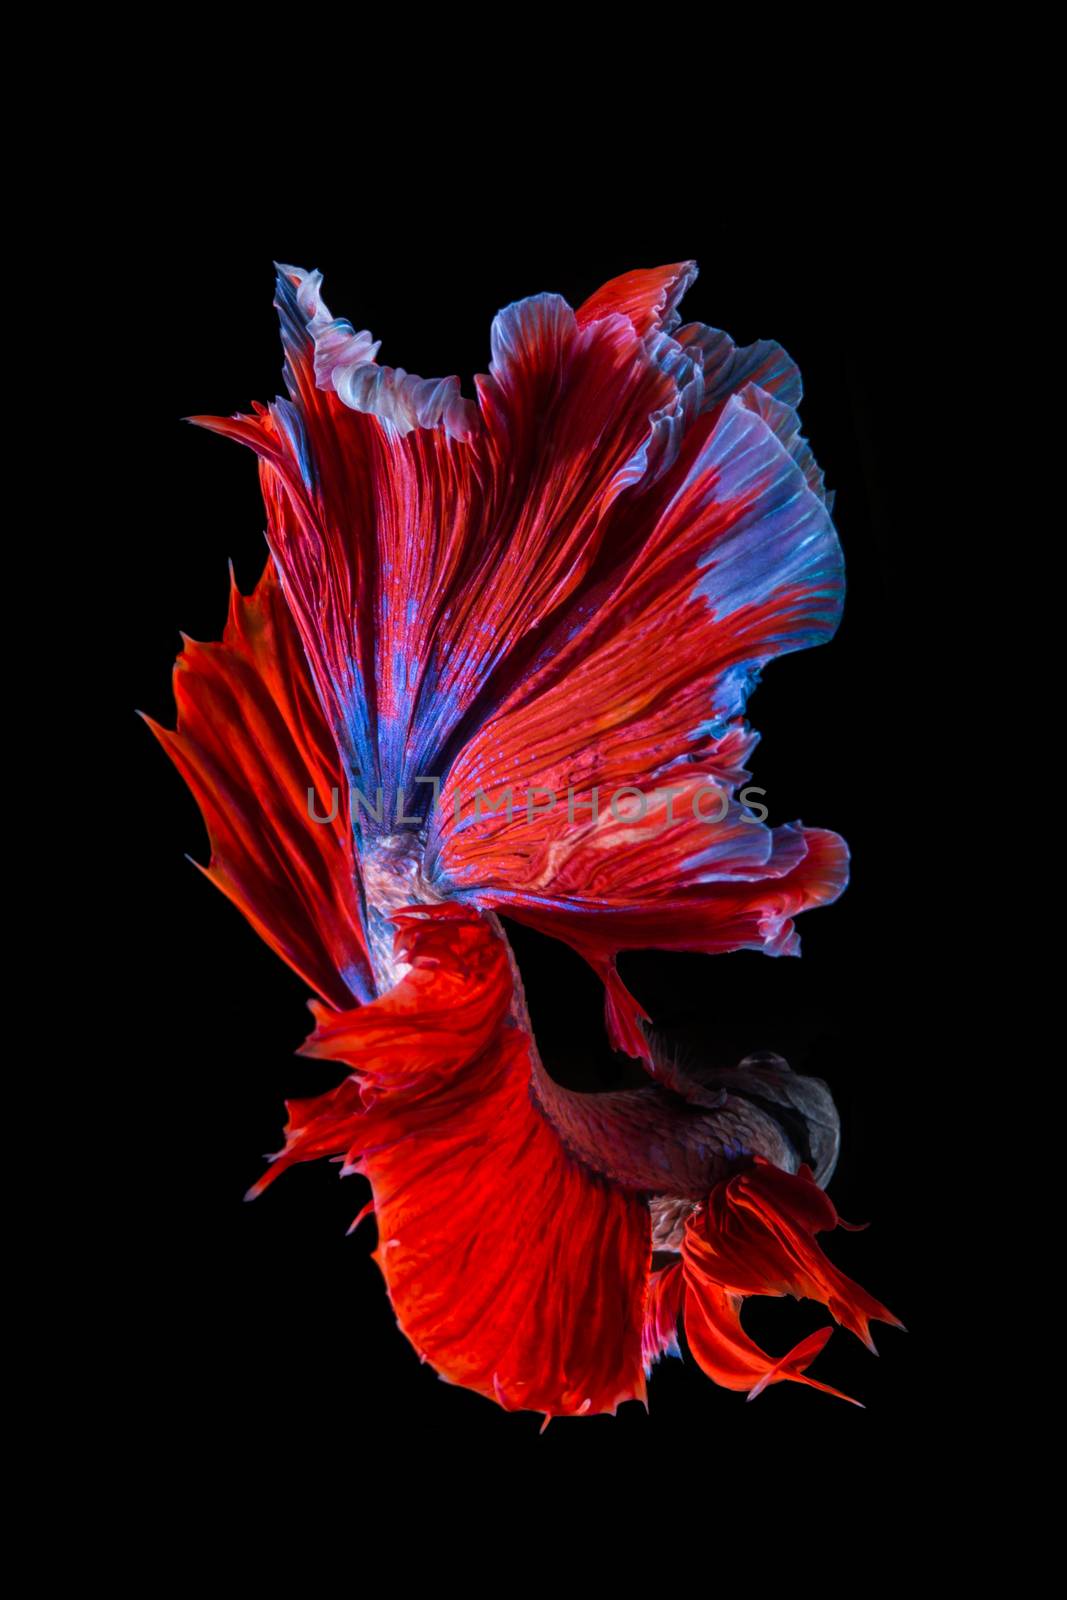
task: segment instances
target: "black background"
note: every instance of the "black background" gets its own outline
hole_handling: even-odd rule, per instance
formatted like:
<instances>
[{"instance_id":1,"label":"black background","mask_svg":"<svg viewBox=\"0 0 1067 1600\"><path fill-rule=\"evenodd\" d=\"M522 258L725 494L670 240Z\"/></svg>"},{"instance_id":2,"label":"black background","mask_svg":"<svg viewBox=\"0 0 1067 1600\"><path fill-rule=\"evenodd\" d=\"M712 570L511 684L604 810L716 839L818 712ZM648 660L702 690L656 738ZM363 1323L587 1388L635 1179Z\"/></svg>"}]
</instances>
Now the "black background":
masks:
<instances>
[{"instance_id":1,"label":"black background","mask_svg":"<svg viewBox=\"0 0 1067 1600\"><path fill-rule=\"evenodd\" d=\"M121 1190L132 1316L123 1345L124 1379L152 1453L195 1444L203 1471L237 1477L268 1457L277 1470L348 1451L527 1466L692 1464L708 1456L806 1448L822 1459L909 1460L941 1438L934 1400L942 1359L934 1328L930 1233L919 1177L926 1152L918 1101L927 1072L909 858L908 726L901 721L901 358L911 327L900 258L879 208L831 228L820 220L776 243L761 219L710 225L704 206L601 211L596 200L460 206L451 195L372 217L352 198L345 223L314 221L277 201L238 217L189 178L137 221L125 291L130 320L151 331L151 377L125 412L128 498L116 514L115 594L123 639L118 711L129 775L121 843L131 910L121 986L132 1093ZM323 269L328 306L383 340L379 360L430 376L459 373L465 394L488 363L490 317L510 300L548 289L576 304L617 272L692 256L702 271L682 306L683 318L724 327L740 342L777 337L799 363L806 387L801 419L835 500L849 583L843 622L831 644L771 663L748 708L762 739L751 764L775 824L798 820L839 830L852 849L852 884L838 903L800 918L801 959L638 954L622 958L622 973L666 1037L694 1059L728 1063L755 1049L772 1049L831 1084L843 1121L842 1158L830 1192L842 1215L870 1229L822 1239L831 1257L898 1313L910 1331L876 1328L880 1359L838 1330L814 1371L866 1403L862 1411L793 1385L779 1385L751 1404L710 1384L690 1360L661 1362L650 1383L650 1414L630 1403L613 1419L558 1420L538 1439L539 1422L439 1382L397 1331L371 1250L374 1223L344 1235L368 1193L325 1163L292 1171L254 1205L241 1197L281 1138L284 1098L325 1089L337 1076L292 1054L310 1028L306 990L183 856L207 860L206 838L194 800L133 709L174 724L169 678L181 631L216 639L226 618L228 557L247 593L264 565L263 515L252 453L181 423L186 413L239 411L282 390L271 260ZM563 946L512 928L542 1055L559 1080L586 1089L613 1085L621 1068L604 1043L600 985ZM748 1327L774 1351L826 1321L820 1307L750 1301Z\"/></svg>"}]
</instances>

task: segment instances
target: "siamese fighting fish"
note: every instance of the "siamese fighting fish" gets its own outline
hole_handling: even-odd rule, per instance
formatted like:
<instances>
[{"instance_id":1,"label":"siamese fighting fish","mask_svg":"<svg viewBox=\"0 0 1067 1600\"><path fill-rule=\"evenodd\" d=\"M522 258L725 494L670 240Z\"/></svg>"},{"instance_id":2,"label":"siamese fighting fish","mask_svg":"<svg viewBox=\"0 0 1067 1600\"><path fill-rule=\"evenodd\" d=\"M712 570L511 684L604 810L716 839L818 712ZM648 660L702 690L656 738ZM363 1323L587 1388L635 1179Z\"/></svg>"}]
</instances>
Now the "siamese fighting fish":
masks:
<instances>
[{"instance_id":1,"label":"siamese fighting fish","mask_svg":"<svg viewBox=\"0 0 1067 1600\"><path fill-rule=\"evenodd\" d=\"M620 951L797 953L796 914L835 901L848 882L848 848L835 832L797 824L769 827L743 799L756 734L745 719L746 697L768 661L830 639L844 603L843 560L822 475L798 426L798 368L774 341L744 346L677 311L697 267L689 261L618 276L576 308L551 292L510 304L492 322L490 368L466 398L456 377L427 379L378 363L378 341L326 309L321 273L283 264L275 277L287 396L240 414L187 419L254 451L266 514L267 566L250 596L232 586L222 640L185 643L175 668L176 729L151 726L200 804L210 840L209 877L313 992L314 1029L301 1051L336 1066L334 1088L289 1104L284 1143L249 1193L256 1195L294 1163L328 1158L367 1181L380 1269L401 1333L440 1377L504 1407L553 1417L600 1414L642 1400L656 1362L683 1349L714 1383L752 1398L783 1381L839 1395L808 1372L837 1324L872 1347L870 1322L900 1323L887 1308L833 1265L817 1238L843 1224L826 1192L838 1152L839 1120L826 1085L760 1053L727 1070L673 1062L616 967ZM602 981L608 1041L647 1069L639 1088L584 1094L561 1087L541 1060L502 916L570 945ZM781 1356L766 1354L742 1326L746 1297L788 1295L821 1303L831 1321Z\"/></svg>"}]
</instances>

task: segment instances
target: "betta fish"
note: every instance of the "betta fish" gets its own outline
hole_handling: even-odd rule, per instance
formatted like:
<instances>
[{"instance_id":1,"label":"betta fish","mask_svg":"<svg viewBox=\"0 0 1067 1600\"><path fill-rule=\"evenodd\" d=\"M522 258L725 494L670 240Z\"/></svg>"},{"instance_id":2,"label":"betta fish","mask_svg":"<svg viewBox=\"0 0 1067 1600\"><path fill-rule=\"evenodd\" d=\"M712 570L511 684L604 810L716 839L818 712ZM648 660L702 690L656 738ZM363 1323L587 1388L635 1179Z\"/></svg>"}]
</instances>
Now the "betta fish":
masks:
<instances>
[{"instance_id":1,"label":"betta fish","mask_svg":"<svg viewBox=\"0 0 1067 1600\"><path fill-rule=\"evenodd\" d=\"M288 396L231 416L187 419L256 452L270 557L250 597L233 582L222 640L185 643L174 672L177 728L151 726L198 800L211 841L207 875L312 990L315 1026L301 1053L337 1065L335 1088L289 1104L285 1140L250 1195L296 1163L328 1157L369 1182L379 1265L400 1330L437 1374L506 1408L557 1416L614 1413L623 1400L643 1400L654 1364L681 1344L714 1383L752 1397L783 1381L840 1394L808 1373L837 1323L872 1347L870 1322L899 1319L831 1263L817 1237L843 1224L825 1191L837 1158L840 1123L827 1087L772 1056L751 1056L729 1071L671 1061L616 967L621 951L797 953L796 914L836 900L848 882L848 849L836 833L799 824L770 827L745 803L746 764L757 738L744 717L748 693L769 660L829 640L842 612L844 567L823 477L798 426L799 371L776 342L739 347L725 332L681 318L677 305L697 273L690 261L616 277L576 309L549 292L510 305L492 322L490 370L465 398L457 378L428 379L377 363L378 341L326 309L320 272L280 265L275 283ZM502 915L568 944L601 979L609 1043L648 1069L642 1087L584 1094L561 1087L542 1064ZM779 1357L764 1352L741 1324L747 1297L788 1295L820 1302L833 1321Z\"/></svg>"}]
</instances>

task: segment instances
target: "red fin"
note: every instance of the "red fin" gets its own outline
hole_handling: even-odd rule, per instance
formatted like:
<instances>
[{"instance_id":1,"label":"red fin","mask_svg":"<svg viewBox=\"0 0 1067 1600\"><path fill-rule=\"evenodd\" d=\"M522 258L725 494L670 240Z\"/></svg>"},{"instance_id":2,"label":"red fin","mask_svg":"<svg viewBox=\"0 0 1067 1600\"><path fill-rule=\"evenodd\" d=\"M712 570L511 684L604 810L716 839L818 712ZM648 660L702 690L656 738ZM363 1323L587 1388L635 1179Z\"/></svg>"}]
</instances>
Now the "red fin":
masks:
<instances>
[{"instance_id":1,"label":"red fin","mask_svg":"<svg viewBox=\"0 0 1067 1600\"><path fill-rule=\"evenodd\" d=\"M813 1181L809 1169L803 1165L796 1175L786 1173L757 1158L753 1166L719 1187L710 1198L708 1236L715 1259L713 1270L739 1288L757 1278L764 1286L754 1292L786 1293L823 1302L837 1322L852 1331L873 1351L869 1323L875 1319L902 1328L900 1320L880 1302L833 1265L820 1248L814 1235L838 1226L837 1212L826 1194Z\"/></svg>"},{"instance_id":2,"label":"red fin","mask_svg":"<svg viewBox=\"0 0 1067 1600\"><path fill-rule=\"evenodd\" d=\"M576 316L580 326L613 314L627 316L640 336L661 328L668 331L679 322L676 307L698 274L695 261L685 261L657 268L632 270L605 283L577 309Z\"/></svg>"},{"instance_id":3,"label":"red fin","mask_svg":"<svg viewBox=\"0 0 1067 1600\"><path fill-rule=\"evenodd\" d=\"M687 1345L703 1371L720 1387L747 1392L749 1399L755 1398L765 1387L783 1381L801 1382L857 1404L850 1397L806 1376L805 1369L823 1348L833 1330L825 1327L804 1339L780 1359L768 1355L746 1335L739 1318L744 1296L732 1293L700 1275L693 1275L687 1266L684 1316Z\"/></svg>"},{"instance_id":4,"label":"red fin","mask_svg":"<svg viewBox=\"0 0 1067 1600\"><path fill-rule=\"evenodd\" d=\"M795 461L761 416L735 396L704 438L665 475L671 497L635 495L620 510L619 564L532 677L472 735L449 772L428 853L431 865L479 901L556 934L600 966L623 949L649 947L721 952L751 947L780 955L796 951L795 913L834 899L847 883L848 850L835 834L791 825L769 830L734 793L755 739L741 720L747 694L768 660L831 637L841 608L843 564L830 517ZM639 1039L636 1014L615 990L609 999L614 1042L630 1051ZM481 788L490 806L474 814L472 798Z\"/></svg>"},{"instance_id":5,"label":"red fin","mask_svg":"<svg viewBox=\"0 0 1067 1600\"><path fill-rule=\"evenodd\" d=\"M173 672L178 727L173 732L145 719L197 797L208 831L212 856L206 875L234 902L270 946L332 1005L347 1007L372 992L360 917L346 785L271 562L251 597L242 597L231 580L230 612L220 643L187 641ZM329 816L333 792L337 813L332 822L316 823L309 814L308 788L314 789L316 815Z\"/></svg>"},{"instance_id":6,"label":"red fin","mask_svg":"<svg viewBox=\"0 0 1067 1600\"><path fill-rule=\"evenodd\" d=\"M687 1223L682 1249L686 1286L686 1331L695 1355L709 1375L731 1387L748 1387L751 1378L760 1386L795 1376L823 1345L812 1336L779 1362L765 1356L740 1329L739 1310L744 1297L751 1294L808 1298L826 1305L837 1322L855 1332L873 1350L868 1323L873 1319L903 1326L889 1310L831 1264L817 1244L815 1234L835 1227L838 1220L832 1202L815 1184L806 1166L793 1176L756 1157L752 1166L717 1185L706 1203ZM761 1371L758 1363L772 1363Z\"/></svg>"},{"instance_id":7,"label":"red fin","mask_svg":"<svg viewBox=\"0 0 1067 1600\"><path fill-rule=\"evenodd\" d=\"M416 801L416 776L442 775L461 728L481 721L525 678L553 619L560 619L588 579L607 536L607 515L621 494L649 470L648 446L659 416L680 406L679 382L622 317L582 326L559 296L542 295L508 306L493 322L491 371L477 379L478 413L468 438L453 437L444 427L414 427L404 433L371 411L344 403L324 370L310 315L319 293L308 275L285 268L279 275L276 303L281 316L291 399L246 416L190 419L256 450L268 516L267 535L326 713L347 769L393 797L398 784Z\"/></svg>"},{"instance_id":8,"label":"red fin","mask_svg":"<svg viewBox=\"0 0 1067 1600\"><path fill-rule=\"evenodd\" d=\"M804 1369L824 1347L833 1331L829 1328L823 1328L801 1341L789 1352L771 1367L746 1396L749 1401L755 1399L769 1384L786 1379L797 1381L862 1408L862 1403L833 1387L804 1374Z\"/></svg>"},{"instance_id":9,"label":"red fin","mask_svg":"<svg viewBox=\"0 0 1067 1600\"><path fill-rule=\"evenodd\" d=\"M356 1075L302 1114L272 1172L296 1159L339 1150L371 1181L379 1242L376 1253L400 1326L416 1349L442 1376L511 1408L572 1415L613 1410L623 1399L645 1397L641 1339L646 1276L650 1258L650 1218L645 1201L595 1176L569 1155L531 1096L530 1036L507 1019L513 985L506 948L482 916L454 904L398 913L397 953L412 968L393 990L370 1005L340 1015L323 1011L305 1052L348 1064Z\"/></svg>"},{"instance_id":10,"label":"red fin","mask_svg":"<svg viewBox=\"0 0 1067 1600\"><path fill-rule=\"evenodd\" d=\"M649 1278L642 1338L643 1357L646 1374L650 1373L652 1367L664 1354L680 1355L676 1328L682 1311L685 1288L681 1260L651 1274Z\"/></svg>"},{"instance_id":11,"label":"red fin","mask_svg":"<svg viewBox=\"0 0 1067 1600\"><path fill-rule=\"evenodd\" d=\"M570 944L600 974L606 986L606 1022L613 1046L650 1063L652 1059L642 1024L648 1015L626 988L615 967L615 955L621 950L649 948L696 950L714 954L749 948L776 955L795 953L800 944L792 920L803 911L835 899L848 879L848 851L841 837L826 830L785 827L775 830L765 872L753 865L750 878L741 873L704 884L682 882L673 892L665 888L643 899L639 890L631 898L623 885L598 901L590 894L542 903L520 891L486 891L485 898L515 919ZM784 864L780 876L773 875L779 860ZM564 860L564 849L554 859Z\"/></svg>"}]
</instances>

